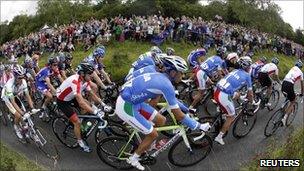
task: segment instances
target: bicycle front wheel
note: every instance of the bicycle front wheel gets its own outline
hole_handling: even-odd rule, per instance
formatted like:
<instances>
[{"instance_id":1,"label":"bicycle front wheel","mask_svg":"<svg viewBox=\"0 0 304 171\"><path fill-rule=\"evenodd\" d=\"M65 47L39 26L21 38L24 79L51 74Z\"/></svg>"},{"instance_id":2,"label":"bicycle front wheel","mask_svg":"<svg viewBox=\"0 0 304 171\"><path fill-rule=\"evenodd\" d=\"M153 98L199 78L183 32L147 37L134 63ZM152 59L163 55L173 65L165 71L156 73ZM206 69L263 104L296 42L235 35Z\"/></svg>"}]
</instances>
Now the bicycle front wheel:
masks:
<instances>
[{"instance_id":1,"label":"bicycle front wheel","mask_svg":"<svg viewBox=\"0 0 304 171\"><path fill-rule=\"evenodd\" d=\"M194 165L201 161L210 153L212 146L212 141L210 137L206 135L202 138L196 141L193 139L201 135L201 133L199 132L195 132L187 135L188 140L190 144L191 149L187 148L181 136L173 145L170 149L168 154L168 158L170 162L174 165L182 167L185 167Z\"/></svg>"},{"instance_id":2,"label":"bicycle front wheel","mask_svg":"<svg viewBox=\"0 0 304 171\"><path fill-rule=\"evenodd\" d=\"M58 150L56 146L54 141L46 135L49 135L40 127L35 127L31 134L31 138L42 152L48 157L52 159L57 160L59 159L59 155Z\"/></svg>"},{"instance_id":3,"label":"bicycle front wheel","mask_svg":"<svg viewBox=\"0 0 304 171\"><path fill-rule=\"evenodd\" d=\"M269 97L269 102L271 105L272 106L268 106L267 109L270 111L274 110L277 106L279 102L280 96L280 94L278 90L274 90L271 94L270 99Z\"/></svg>"},{"instance_id":4,"label":"bicycle front wheel","mask_svg":"<svg viewBox=\"0 0 304 171\"><path fill-rule=\"evenodd\" d=\"M256 122L257 116L256 114L245 114L243 110L242 112L238 117L235 122L233 126L233 136L236 138L242 138L249 134L250 132L253 128Z\"/></svg>"},{"instance_id":5,"label":"bicycle front wheel","mask_svg":"<svg viewBox=\"0 0 304 171\"><path fill-rule=\"evenodd\" d=\"M66 146L70 148L74 148L78 147L77 139L74 133L74 127L72 123L68 121L69 120L63 117L58 117L54 119L52 125L53 131L55 135L60 142Z\"/></svg>"},{"instance_id":6,"label":"bicycle front wheel","mask_svg":"<svg viewBox=\"0 0 304 171\"><path fill-rule=\"evenodd\" d=\"M298 110L298 103L296 102L293 107L292 111L288 116L286 120L286 126L290 126L293 121L294 120Z\"/></svg>"},{"instance_id":7,"label":"bicycle front wheel","mask_svg":"<svg viewBox=\"0 0 304 171\"><path fill-rule=\"evenodd\" d=\"M268 137L275 133L276 130L283 124L282 121L281 121L284 116L284 113L282 109L280 109L276 111L271 117L267 123L267 124L264 130L264 134L267 138Z\"/></svg>"},{"instance_id":8,"label":"bicycle front wheel","mask_svg":"<svg viewBox=\"0 0 304 171\"><path fill-rule=\"evenodd\" d=\"M129 130L125 127L125 126L110 122L108 122L108 126L103 129L97 129L95 133L95 142L98 143L103 139L110 136L114 136L123 137L127 138L130 134Z\"/></svg>"},{"instance_id":9,"label":"bicycle front wheel","mask_svg":"<svg viewBox=\"0 0 304 171\"><path fill-rule=\"evenodd\" d=\"M133 167L127 163L126 160L133 153L137 147L135 143L131 141L125 148L126 143L127 145L128 140L127 138L121 137L115 137L111 136L101 140L98 144L96 149L99 157L104 163L114 168L123 170L130 169ZM125 147L123 154L120 157L119 155L124 147Z\"/></svg>"}]
</instances>

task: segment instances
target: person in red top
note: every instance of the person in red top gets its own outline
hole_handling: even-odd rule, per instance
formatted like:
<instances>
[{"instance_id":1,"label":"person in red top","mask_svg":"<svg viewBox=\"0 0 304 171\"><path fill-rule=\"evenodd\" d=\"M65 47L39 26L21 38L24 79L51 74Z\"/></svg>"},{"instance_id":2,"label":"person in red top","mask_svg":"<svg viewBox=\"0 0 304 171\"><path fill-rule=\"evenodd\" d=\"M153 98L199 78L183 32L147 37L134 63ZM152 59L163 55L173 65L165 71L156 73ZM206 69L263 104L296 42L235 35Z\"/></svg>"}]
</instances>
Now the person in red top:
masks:
<instances>
[{"instance_id":1,"label":"person in red top","mask_svg":"<svg viewBox=\"0 0 304 171\"><path fill-rule=\"evenodd\" d=\"M91 152L91 148L81 139L81 135L80 126L81 124L76 112L75 113L74 107L79 109L83 109L85 112L90 113L96 115L102 115L98 109L94 109L87 100L83 98L82 93L84 91L88 91L90 95L92 100L96 103L101 104L103 107L104 111L108 112L112 110L111 107L107 106L102 102L100 98L98 98L96 94L94 94L90 86L92 74L94 70L93 66L88 63L81 63L78 68L77 74L71 76L64 80L62 84L58 87L56 92L58 108L65 114L74 125L74 132L78 141L79 146L81 147L84 152Z\"/></svg>"}]
</instances>

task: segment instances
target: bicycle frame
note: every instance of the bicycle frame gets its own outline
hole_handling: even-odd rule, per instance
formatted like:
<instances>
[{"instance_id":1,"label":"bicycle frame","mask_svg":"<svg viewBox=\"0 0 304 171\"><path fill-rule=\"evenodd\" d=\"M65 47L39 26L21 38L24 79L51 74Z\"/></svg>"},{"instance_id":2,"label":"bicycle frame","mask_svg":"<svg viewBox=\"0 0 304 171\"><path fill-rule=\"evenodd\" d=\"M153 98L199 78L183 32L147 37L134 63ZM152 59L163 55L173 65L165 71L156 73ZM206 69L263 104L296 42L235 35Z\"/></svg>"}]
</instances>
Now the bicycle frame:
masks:
<instances>
[{"instance_id":1,"label":"bicycle frame","mask_svg":"<svg viewBox=\"0 0 304 171\"><path fill-rule=\"evenodd\" d=\"M86 132L85 137L85 138L89 137L91 133L92 133L94 129L98 124L102 122L104 123L100 128L102 129L106 127L107 125L107 121L103 120L101 120L98 116L94 115L78 115L79 119L93 119L97 121L98 122L94 122L94 123L89 130L89 131Z\"/></svg>"}]
</instances>

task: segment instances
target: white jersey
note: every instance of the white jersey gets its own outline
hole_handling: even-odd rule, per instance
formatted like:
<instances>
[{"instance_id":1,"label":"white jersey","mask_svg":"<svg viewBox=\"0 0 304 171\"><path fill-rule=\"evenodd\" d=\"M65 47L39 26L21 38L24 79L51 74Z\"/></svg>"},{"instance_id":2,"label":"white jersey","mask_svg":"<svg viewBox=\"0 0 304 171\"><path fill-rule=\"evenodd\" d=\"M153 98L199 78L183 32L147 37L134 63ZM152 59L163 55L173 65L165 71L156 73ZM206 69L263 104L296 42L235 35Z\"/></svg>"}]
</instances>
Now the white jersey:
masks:
<instances>
[{"instance_id":1,"label":"white jersey","mask_svg":"<svg viewBox=\"0 0 304 171\"><path fill-rule=\"evenodd\" d=\"M303 81L303 72L296 66L294 66L287 74L284 79L284 81L286 81L290 82L294 84L299 80Z\"/></svg>"},{"instance_id":2,"label":"white jersey","mask_svg":"<svg viewBox=\"0 0 304 171\"><path fill-rule=\"evenodd\" d=\"M28 92L27 84L25 80L23 79L22 78L22 83L18 86L16 86L15 82L15 78L13 78L15 77L11 78L7 81L2 90L1 96L2 100L4 98L11 98L16 96L21 95L25 92Z\"/></svg>"},{"instance_id":3,"label":"white jersey","mask_svg":"<svg viewBox=\"0 0 304 171\"><path fill-rule=\"evenodd\" d=\"M90 83L91 82L87 82L83 83L78 74L76 74L69 77L65 80L63 82L57 89L56 95L59 100L64 101L70 101L74 99L76 94L80 94L81 92L85 90L89 91L91 90Z\"/></svg>"},{"instance_id":4,"label":"white jersey","mask_svg":"<svg viewBox=\"0 0 304 171\"><path fill-rule=\"evenodd\" d=\"M275 75L278 75L279 74L279 70L277 66L278 65L276 65L273 63L267 63L269 64L265 64L261 69L260 72L264 73L268 73L269 76L275 73Z\"/></svg>"}]
</instances>

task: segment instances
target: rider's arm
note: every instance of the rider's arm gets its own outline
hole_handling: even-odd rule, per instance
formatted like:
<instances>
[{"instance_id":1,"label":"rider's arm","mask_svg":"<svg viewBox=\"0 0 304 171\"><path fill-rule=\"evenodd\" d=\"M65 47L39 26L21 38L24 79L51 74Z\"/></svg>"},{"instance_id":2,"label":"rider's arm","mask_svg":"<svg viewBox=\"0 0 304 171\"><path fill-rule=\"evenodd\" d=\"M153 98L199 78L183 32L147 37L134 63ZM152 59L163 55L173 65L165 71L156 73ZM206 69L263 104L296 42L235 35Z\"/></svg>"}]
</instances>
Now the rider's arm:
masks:
<instances>
[{"instance_id":1,"label":"rider's arm","mask_svg":"<svg viewBox=\"0 0 304 171\"><path fill-rule=\"evenodd\" d=\"M91 106L87 104L81 94L82 93L77 93L75 96L76 99L80 107L86 111L86 112L90 113L94 113L94 112Z\"/></svg>"},{"instance_id":2,"label":"rider's arm","mask_svg":"<svg viewBox=\"0 0 304 171\"><path fill-rule=\"evenodd\" d=\"M92 75L94 79L97 83L102 89L106 89L106 87L103 83L99 76L98 76L96 72L98 70L95 70Z\"/></svg>"},{"instance_id":3,"label":"rider's arm","mask_svg":"<svg viewBox=\"0 0 304 171\"><path fill-rule=\"evenodd\" d=\"M60 74L63 80L65 80L67 78L65 70L60 70Z\"/></svg>"},{"instance_id":4,"label":"rider's arm","mask_svg":"<svg viewBox=\"0 0 304 171\"><path fill-rule=\"evenodd\" d=\"M25 91L25 95L29 104L29 106L32 110L34 107L33 102L31 98L31 96L30 96L28 91Z\"/></svg>"},{"instance_id":5,"label":"rider's arm","mask_svg":"<svg viewBox=\"0 0 304 171\"><path fill-rule=\"evenodd\" d=\"M12 96L8 99L12 102L11 103L15 109L16 109L18 113L23 114L24 113L20 107L19 107L15 101L15 97L13 96Z\"/></svg>"},{"instance_id":6,"label":"rider's arm","mask_svg":"<svg viewBox=\"0 0 304 171\"><path fill-rule=\"evenodd\" d=\"M48 87L48 89L49 87L54 95L56 92L56 90L51 83L50 78L48 77L46 77L45 80Z\"/></svg>"},{"instance_id":7,"label":"rider's arm","mask_svg":"<svg viewBox=\"0 0 304 171\"><path fill-rule=\"evenodd\" d=\"M102 75L103 73L103 75L108 83L111 84L112 83L108 75L104 70L105 69L101 69L100 71Z\"/></svg>"}]
</instances>

